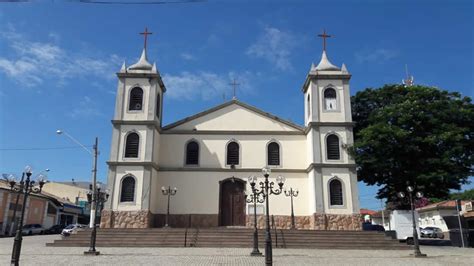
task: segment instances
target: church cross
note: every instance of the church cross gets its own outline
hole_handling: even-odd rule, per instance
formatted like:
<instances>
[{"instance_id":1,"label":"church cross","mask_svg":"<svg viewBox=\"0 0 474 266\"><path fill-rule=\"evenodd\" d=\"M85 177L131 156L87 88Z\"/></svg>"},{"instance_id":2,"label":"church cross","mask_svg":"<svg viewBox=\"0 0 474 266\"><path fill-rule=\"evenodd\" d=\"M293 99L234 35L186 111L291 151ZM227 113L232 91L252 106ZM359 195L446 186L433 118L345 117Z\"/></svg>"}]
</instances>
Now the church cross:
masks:
<instances>
[{"instance_id":1,"label":"church cross","mask_svg":"<svg viewBox=\"0 0 474 266\"><path fill-rule=\"evenodd\" d=\"M320 34L317 36L323 38L323 51L326 51L326 38L334 37L331 35L326 34L325 28L323 31L323 34Z\"/></svg>"},{"instance_id":2,"label":"church cross","mask_svg":"<svg viewBox=\"0 0 474 266\"><path fill-rule=\"evenodd\" d=\"M240 83L237 83L235 77L232 82L228 84L233 86L233 99L236 99L236 87L240 85Z\"/></svg>"},{"instance_id":3,"label":"church cross","mask_svg":"<svg viewBox=\"0 0 474 266\"><path fill-rule=\"evenodd\" d=\"M147 47L147 39L148 35L151 35L152 33L153 32L148 32L147 27L146 27L144 32L140 33L140 35L144 35L144 47L145 51Z\"/></svg>"}]
</instances>

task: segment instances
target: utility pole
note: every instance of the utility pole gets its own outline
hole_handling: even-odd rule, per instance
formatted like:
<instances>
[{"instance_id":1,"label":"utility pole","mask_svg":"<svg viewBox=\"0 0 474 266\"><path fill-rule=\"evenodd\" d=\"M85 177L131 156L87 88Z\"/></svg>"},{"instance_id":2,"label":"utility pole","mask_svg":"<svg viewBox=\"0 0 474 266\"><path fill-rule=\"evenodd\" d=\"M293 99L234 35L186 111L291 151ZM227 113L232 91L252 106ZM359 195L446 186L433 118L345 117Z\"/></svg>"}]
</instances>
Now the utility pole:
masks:
<instances>
[{"instance_id":1,"label":"utility pole","mask_svg":"<svg viewBox=\"0 0 474 266\"><path fill-rule=\"evenodd\" d=\"M458 219L460 231L460 233L462 245L463 249L465 247L463 231L461 220L461 214L460 216L461 209L461 205L462 201L459 199L457 199L456 202L456 207L458 214Z\"/></svg>"},{"instance_id":2,"label":"utility pole","mask_svg":"<svg viewBox=\"0 0 474 266\"><path fill-rule=\"evenodd\" d=\"M92 196L91 210L90 215L90 223L89 227L92 228L95 226L95 219L96 211L95 213L96 203L95 205L96 200L96 196L97 186L96 182L97 174L97 169L98 149L98 137L95 138L95 143L93 149L94 160L93 165L93 171L92 169L93 174L93 178L92 187L93 191Z\"/></svg>"}]
</instances>

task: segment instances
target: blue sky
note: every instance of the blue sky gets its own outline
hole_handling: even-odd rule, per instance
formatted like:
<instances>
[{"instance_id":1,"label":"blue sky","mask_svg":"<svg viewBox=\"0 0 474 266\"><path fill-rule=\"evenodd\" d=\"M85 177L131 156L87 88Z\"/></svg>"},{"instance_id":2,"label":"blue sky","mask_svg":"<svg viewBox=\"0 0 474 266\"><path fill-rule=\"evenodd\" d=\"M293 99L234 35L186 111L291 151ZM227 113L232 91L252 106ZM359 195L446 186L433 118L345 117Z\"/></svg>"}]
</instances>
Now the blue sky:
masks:
<instances>
[{"instance_id":1,"label":"blue sky","mask_svg":"<svg viewBox=\"0 0 474 266\"><path fill-rule=\"evenodd\" d=\"M110 149L111 127L117 81L115 75L124 60L129 65L136 61L143 45L143 38L138 34L147 26L153 33L149 39L149 61L155 61L168 89L164 101L164 125L221 103L231 98L232 90L228 84L234 76L241 84L236 95L240 100L299 124L303 123L303 97L300 89L311 64L320 60L322 41L315 36L325 28L336 37L328 39L328 56L335 65L346 64L353 76L351 80L351 93L370 87L377 87L387 83L399 83L405 75L405 63L417 83L458 91L468 96L473 96L473 4L469 1L209 1L200 3L155 5L104 5L69 3L53 3L45 0L34 3L0 3L0 171L19 173L27 163L38 169L50 168L50 180L89 180L92 158L66 138L55 135L55 129L62 128L86 145L92 145L95 135L100 138L99 179L105 181L106 165ZM360 184L361 207L377 209L381 204L373 199L376 188ZM65 148L45 150L17 150L32 148Z\"/></svg>"}]
</instances>

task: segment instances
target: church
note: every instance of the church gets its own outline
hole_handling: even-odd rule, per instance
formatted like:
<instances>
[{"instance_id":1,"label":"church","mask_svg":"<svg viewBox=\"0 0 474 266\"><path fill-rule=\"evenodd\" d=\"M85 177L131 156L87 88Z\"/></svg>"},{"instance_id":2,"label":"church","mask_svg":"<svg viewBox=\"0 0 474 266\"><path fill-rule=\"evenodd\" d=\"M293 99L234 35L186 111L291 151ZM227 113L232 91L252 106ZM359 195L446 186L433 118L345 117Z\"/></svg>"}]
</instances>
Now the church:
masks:
<instances>
[{"instance_id":1,"label":"church","mask_svg":"<svg viewBox=\"0 0 474 266\"><path fill-rule=\"evenodd\" d=\"M333 65L327 57L325 45L318 66L313 64L307 74L300 92L304 111L304 125L295 124L235 99L167 125L161 124L166 111L163 107L163 100L166 95L166 87L156 66L148 61L146 43L138 62L127 67L125 63L117 74L118 80L112 135L110 158L108 162L108 186L111 194L102 213L101 228L144 228L163 227L168 206L168 197L161 191L176 187L178 192L169 198L169 226L174 227L213 227L226 226L249 227L253 226L254 203L246 203L246 196L252 192L248 177L257 176L257 184L263 180L262 167L271 168L269 179L274 182L279 175L285 178L284 188L298 190L298 196L293 198L296 228L320 230L361 230L359 208L356 166L347 149L353 142L353 125L351 111L349 83L351 76L344 64L340 67ZM270 196L270 211L276 228L291 228L291 211L290 198L282 194ZM265 203L257 203L258 227L264 227Z\"/></svg>"}]
</instances>

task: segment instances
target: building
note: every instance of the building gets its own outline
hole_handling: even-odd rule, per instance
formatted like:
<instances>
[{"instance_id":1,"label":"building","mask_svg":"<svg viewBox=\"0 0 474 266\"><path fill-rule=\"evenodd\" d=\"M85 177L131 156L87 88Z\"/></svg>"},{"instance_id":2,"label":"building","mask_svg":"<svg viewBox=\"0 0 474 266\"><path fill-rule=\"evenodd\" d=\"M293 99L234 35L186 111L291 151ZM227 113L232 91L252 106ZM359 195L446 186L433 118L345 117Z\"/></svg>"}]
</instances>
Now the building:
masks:
<instances>
[{"instance_id":1,"label":"building","mask_svg":"<svg viewBox=\"0 0 474 266\"><path fill-rule=\"evenodd\" d=\"M423 228L426 227L437 227L441 229L445 233L449 232L448 226L442 216L457 216L458 214L455 200L446 200L436 203L430 204L420 208L416 209L419 214L420 218L419 222L419 226ZM466 201L462 201L461 208L462 208L461 215L465 212L465 207Z\"/></svg>"},{"instance_id":2,"label":"building","mask_svg":"<svg viewBox=\"0 0 474 266\"><path fill-rule=\"evenodd\" d=\"M166 114L162 104L167 90L156 65L149 63L145 48L138 62L128 67L124 64L118 74L118 80L109 165L108 184L111 193L107 208L103 211L101 227L124 228L145 228L162 226L168 199L162 195L161 187L178 187L178 193L172 197L170 225L177 227L251 226L251 204L245 203L245 194L251 191L247 178L252 175L262 178L261 169L268 166L273 170L269 178L274 181L279 174L286 178L285 186L299 189L299 194L295 201L296 226L300 228L338 230L361 230L355 162L348 154L347 147L352 145L353 139L349 84L351 76L343 63L341 69L330 62L324 50L318 66L312 65L300 91L304 110L304 125L299 125L273 115L235 99L168 125L162 125L162 118ZM270 209L279 228L290 228L290 200L283 195L271 196ZM262 203L257 208L262 215L265 210Z\"/></svg>"},{"instance_id":3,"label":"building","mask_svg":"<svg viewBox=\"0 0 474 266\"><path fill-rule=\"evenodd\" d=\"M60 198L46 192L38 194L33 193L28 196L23 224L41 224L44 228L48 228L56 224L61 224L65 225L75 223L77 223L78 217L82 211L82 208L72 203ZM14 229L13 212L14 214L15 206L17 210L15 215L17 223L19 221L23 202L23 195L20 196L18 202L18 206L16 206L16 200L18 195L10 190L10 185L4 180L0 180L0 235L8 235L13 233Z\"/></svg>"}]
</instances>

